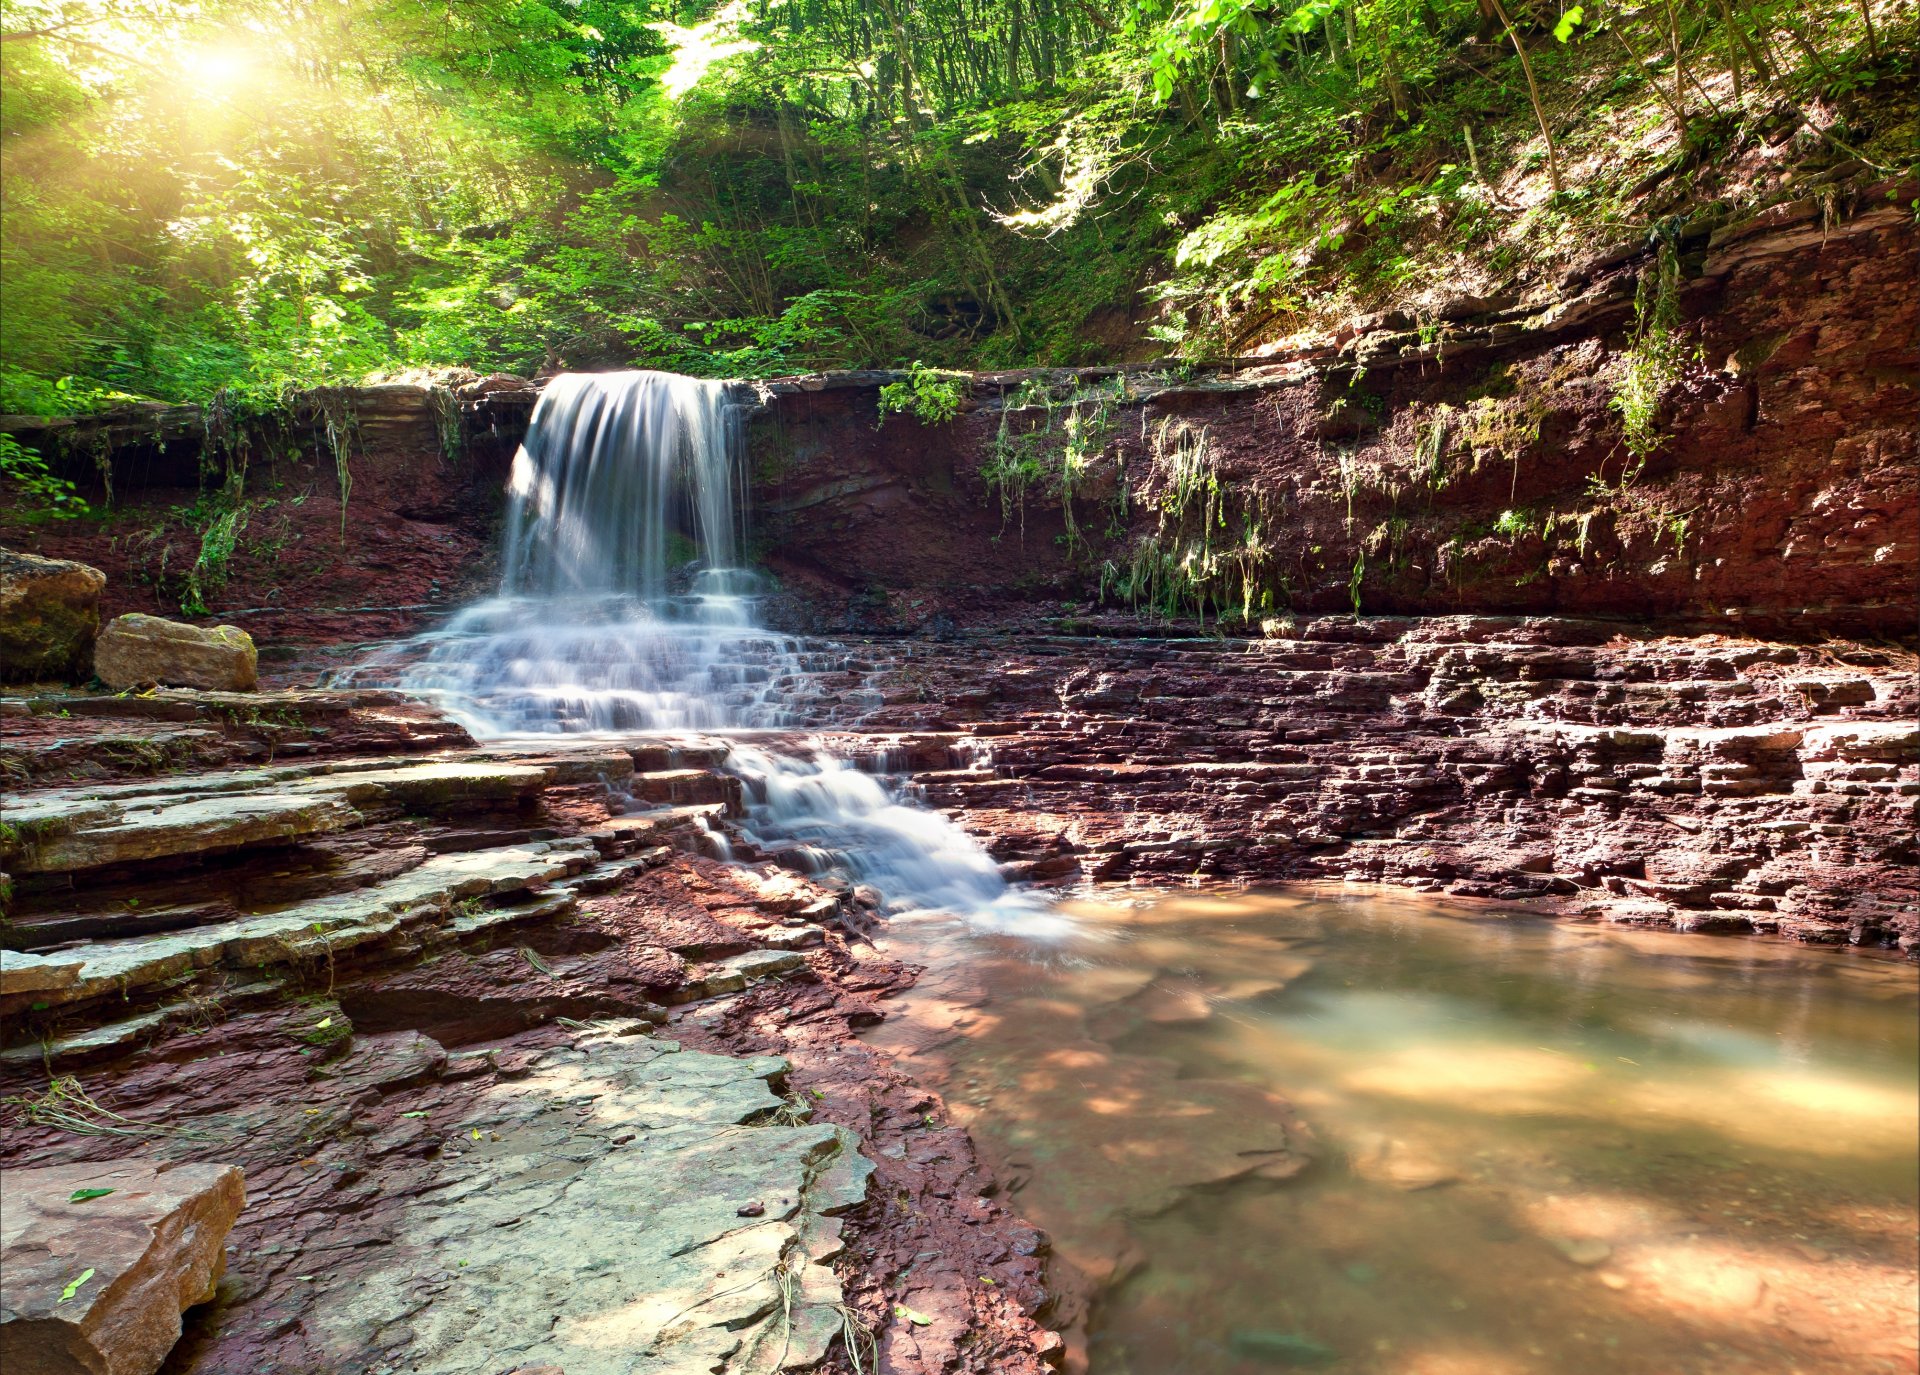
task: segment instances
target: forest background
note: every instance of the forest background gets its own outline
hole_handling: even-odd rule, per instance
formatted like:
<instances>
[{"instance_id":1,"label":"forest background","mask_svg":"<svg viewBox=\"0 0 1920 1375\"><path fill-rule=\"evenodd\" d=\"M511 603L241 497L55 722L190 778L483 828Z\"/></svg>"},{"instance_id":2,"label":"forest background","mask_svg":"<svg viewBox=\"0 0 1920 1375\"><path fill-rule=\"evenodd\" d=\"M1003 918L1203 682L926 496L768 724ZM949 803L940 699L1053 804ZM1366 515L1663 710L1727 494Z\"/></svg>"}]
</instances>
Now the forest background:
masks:
<instances>
[{"instance_id":1,"label":"forest background","mask_svg":"<svg viewBox=\"0 0 1920 1375\"><path fill-rule=\"evenodd\" d=\"M1913 0L1605 0L1563 8L1536 0L728 0L718 5L624 0L10 0L0 11L0 412L63 416L142 398L260 411L292 389L451 367L536 374L562 368L650 366L704 375L756 376L844 366L1000 367L1248 357L1323 338L1359 312L1400 311L1425 325L1461 301L1551 293L1568 263L1666 233L1690 217L1867 185L1912 168L1919 143Z\"/></svg>"}]
</instances>

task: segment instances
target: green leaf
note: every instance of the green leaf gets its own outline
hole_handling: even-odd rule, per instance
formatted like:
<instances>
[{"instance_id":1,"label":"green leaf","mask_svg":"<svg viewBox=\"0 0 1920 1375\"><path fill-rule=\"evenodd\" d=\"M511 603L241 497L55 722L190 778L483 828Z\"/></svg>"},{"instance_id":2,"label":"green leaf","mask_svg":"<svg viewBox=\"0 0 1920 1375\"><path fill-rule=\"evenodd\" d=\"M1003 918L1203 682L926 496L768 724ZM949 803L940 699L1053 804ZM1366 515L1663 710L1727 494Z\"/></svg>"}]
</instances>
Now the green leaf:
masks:
<instances>
[{"instance_id":1,"label":"green leaf","mask_svg":"<svg viewBox=\"0 0 1920 1375\"><path fill-rule=\"evenodd\" d=\"M905 1320L916 1326L927 1326L932 1324L933 1318L904 1305L896 1304L893 1311L895 1317Z\"/></svg>"},{"instance_id":2,"label":"green leaf","mask_svg":"<svg viewBox=\"0 0 1920 1375\"><path fill-rule=\"evenodd\" d=\"M58 1302L65 1302L71 1300L86 1283L97 1273L93 1267L89 1267L67 1284L63 1290Z\"/></svg>"},{"instance_id":3,"label":"green leaf","mask_svg":"<svg viewBox=\"0 0 1920 1375\"><path fill-rule=\"evenodd\" d=\"M78 1204L89 1200L113 1194L115 1190L111 1188L92 1188L76 1190L70 1195L69 1202Z\"/></svg>"},{"instance_id":4,"label":"green leaf","mask_svg":"<svg viewBox=\"0 0 1920 1375\"><path fill-rule=\"evenodd\" d=\"M1563 44L1569 41L1575 29L1584 24L1584 6L1575 5L1562 14L1553 31L1554 38Z\"/></svg>"}]
</instances>

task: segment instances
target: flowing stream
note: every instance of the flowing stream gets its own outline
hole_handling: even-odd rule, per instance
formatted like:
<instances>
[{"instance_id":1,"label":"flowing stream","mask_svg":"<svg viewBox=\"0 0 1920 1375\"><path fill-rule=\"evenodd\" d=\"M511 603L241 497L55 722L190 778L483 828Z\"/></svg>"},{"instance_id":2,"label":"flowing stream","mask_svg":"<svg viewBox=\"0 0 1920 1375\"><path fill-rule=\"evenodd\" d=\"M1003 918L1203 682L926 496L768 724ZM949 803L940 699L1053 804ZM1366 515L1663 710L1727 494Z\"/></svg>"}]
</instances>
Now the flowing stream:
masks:
<instances>
[{"instance_id":1,"label":"flowing stream","mask_svg":"<svg viewBox=\"0 0 1920 1375\"><path fill-rule=\"evenodd\" d=\"M1245 1375L1292 1367L1387 1375L1850 1375L1915 1369L1917 1176L1920 1171L1920 980L1912 966L1846 952L1463 913L1404 896L1293 894L1215 898L1175 895L1064 904L1072 934L1041 945L933 913L895 919L882 940L887 953L928 967L871 1039L908 1057L975 1137L1014 1201L1096 1285L1088 1351L1092 1375Z\"/></svg>"},{"instance_id":2,"label":"flowing stream","mask_svg":"<svg viewBox=\"0 0 1920 1375\"><path fill-rule=\"evenodd\" d=\"M878 887L896 913L884 943L929 972L875 1035L939 1086L1008 1185L1096 1294L1084 1352L1094 1375L1233 1375L1300 1366L1383 1375L1743 1375L1914 1370L1917 1137L1915 978L1911 968L1754 942L1647 936L1522 919L1465 918L1393 898L1174 897L1054 904L1011 891L976 842L888 782L796 733L823 650L764 629L746 567L740 395L727 384L637 372L562 376L547 386L513 470L502 589L411 649L399 679L487 738L598 732L726 731L753 801L744 829L763 850L784 849Z\"/></svg>"}]
</instances>

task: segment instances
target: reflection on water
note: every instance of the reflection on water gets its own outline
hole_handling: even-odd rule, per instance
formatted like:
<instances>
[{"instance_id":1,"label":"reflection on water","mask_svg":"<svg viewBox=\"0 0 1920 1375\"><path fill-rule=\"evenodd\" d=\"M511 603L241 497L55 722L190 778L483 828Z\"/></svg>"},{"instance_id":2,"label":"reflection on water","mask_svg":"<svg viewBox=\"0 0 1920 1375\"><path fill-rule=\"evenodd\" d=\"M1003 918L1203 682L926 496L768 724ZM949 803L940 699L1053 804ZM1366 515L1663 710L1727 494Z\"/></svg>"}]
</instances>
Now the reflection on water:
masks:
<instances>
[{"instance_id":1,"label":"reflection on water","mask_svg":"<svg viewBox=\"0 0 1920 1375\"><path fill-rule=\"evenodd\" d=\"M1061 1253L1104 1284L1087 1344L1093 1375L1230 1375L1296 1367L1400 1375L1914 1371L1916 1362L1916 1174L1920 1169L1920 992L1913 967L1759 942L1661 935L1456 913L1387 896L1273 895L1069 906L1078 934L1041 945L926 914L896 920L887 949L930 970L878 1038L916 1059Z\"/></svg>"}]
</instances>

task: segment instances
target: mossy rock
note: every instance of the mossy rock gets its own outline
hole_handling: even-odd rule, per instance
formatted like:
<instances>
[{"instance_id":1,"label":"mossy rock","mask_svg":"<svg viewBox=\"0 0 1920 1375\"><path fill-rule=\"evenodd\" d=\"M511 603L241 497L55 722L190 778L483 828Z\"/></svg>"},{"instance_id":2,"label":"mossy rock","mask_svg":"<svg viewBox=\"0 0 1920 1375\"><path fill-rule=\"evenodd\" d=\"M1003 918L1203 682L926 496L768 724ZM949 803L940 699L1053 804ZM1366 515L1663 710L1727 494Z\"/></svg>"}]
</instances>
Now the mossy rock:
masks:
<instances>
[{"instance_id":1,"label":"mossy rock","mask_svg":"<svg viewBox=\"0 0 1920 1375\"><path fill-rule=\"evenodd\" d=\"M117 617L100 633L94 654L94 669L101 681L118 690L149 684L219 691L248 691L257 683L257 651L248 633L230 625L204 628L137 613Z\"/></svg>"},{"instance_id":2,"label":"mossy rock","mask_svg":"<svg viewBox=\"0 0 1920 1375\"><path fill-rule=\"evenodd\" d=\"M91 672L96 637L99 631L99 597L106 584L101 571L76 562L51 559L0 548L0 679L17 682L83 680Z\"/></svg>"}]
</instances>

